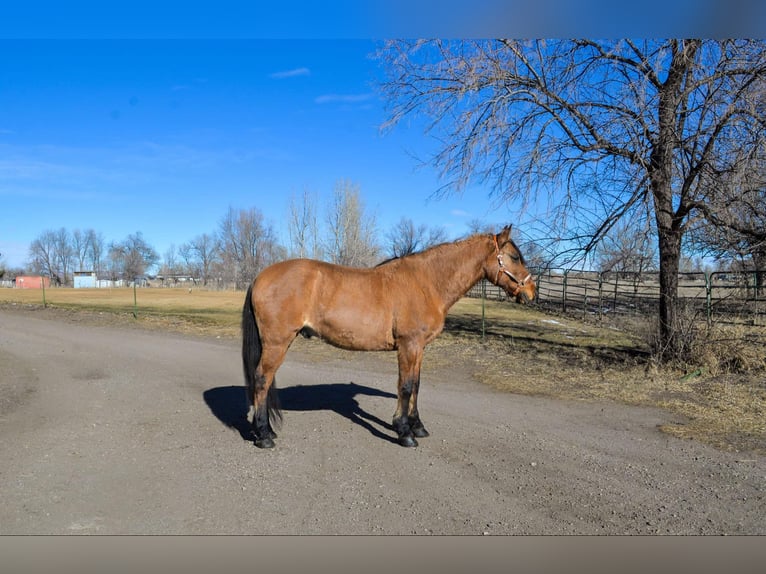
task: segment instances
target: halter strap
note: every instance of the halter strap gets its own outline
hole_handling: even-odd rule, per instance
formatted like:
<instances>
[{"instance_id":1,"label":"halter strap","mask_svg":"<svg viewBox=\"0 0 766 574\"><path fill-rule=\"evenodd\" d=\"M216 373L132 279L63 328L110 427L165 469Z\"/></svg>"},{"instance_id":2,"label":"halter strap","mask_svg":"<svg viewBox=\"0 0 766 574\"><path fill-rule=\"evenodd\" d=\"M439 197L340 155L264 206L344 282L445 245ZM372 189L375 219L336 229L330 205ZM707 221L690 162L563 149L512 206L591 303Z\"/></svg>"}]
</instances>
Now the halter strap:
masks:
<instances>
[{"instance_id":1,"label":"halter strap","mask_svg":"<svg viewBox=\"0 0 766 574\"><path fill-rule=\"evenodd\" d=\"M526 282L531 278L531 273L528 273L526 277L521 281L516 278L511 271L506 268L503 261L496 235L492 234L497 259L499 267L494 284L498 284L501 273L503 273L516 283L516 285L511 295L515 297L524 286Z\"/></svg>"}]
</instances>

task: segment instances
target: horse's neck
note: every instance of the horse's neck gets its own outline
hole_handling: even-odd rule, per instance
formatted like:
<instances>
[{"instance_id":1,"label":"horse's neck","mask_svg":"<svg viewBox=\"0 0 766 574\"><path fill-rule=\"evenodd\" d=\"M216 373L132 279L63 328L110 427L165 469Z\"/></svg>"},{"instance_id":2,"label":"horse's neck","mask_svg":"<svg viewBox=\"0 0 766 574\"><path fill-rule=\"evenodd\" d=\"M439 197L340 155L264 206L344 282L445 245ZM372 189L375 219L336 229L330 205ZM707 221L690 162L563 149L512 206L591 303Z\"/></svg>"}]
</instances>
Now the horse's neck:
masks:
<instances>
[{"instance_id":1,"label":"horse's neck","mask_svg":"<svg viewBox=\"0 0 766 574\"><path fill-rule=\"evenodd\" d=\"M481 236L476 236L448 246L434 255L429 262L430 269L435 279L434 284L435 288L440 294L444 302L445 312L457 302L472 286L478 282L483 273L483 264L487 257L489 248L488 240Z\"/></svg>"}]
</instances>

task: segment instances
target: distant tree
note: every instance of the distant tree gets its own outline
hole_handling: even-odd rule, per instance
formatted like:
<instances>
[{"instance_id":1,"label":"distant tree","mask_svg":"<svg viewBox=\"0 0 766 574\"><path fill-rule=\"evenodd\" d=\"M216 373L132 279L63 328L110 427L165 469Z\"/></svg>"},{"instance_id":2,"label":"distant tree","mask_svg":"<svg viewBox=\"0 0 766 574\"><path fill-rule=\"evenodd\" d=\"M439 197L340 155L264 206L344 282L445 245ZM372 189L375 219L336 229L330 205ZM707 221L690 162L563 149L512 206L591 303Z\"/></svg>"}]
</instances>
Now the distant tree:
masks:
<instances>
[{"instance_id":1,"label":"distant tree","mask_svg":"<svg viewBox=\"0 0 766 574\"><path fill-rule=\"evenodd\" d=\"M554 256L548 253L547 248L535 241L521 241L514 239L522 253L526 263L526 267L534 274L539 274L551 267Z\"/></svg>"},{"instance_id":2,"label":"distant tree","mask_svg":"<svg viewBox=\"0 0 766 574\"><path fill-rule=\"evenodd\" d=\"M82 231L79 229L75 229L72 233L72 248L77 266L77 270L80 271L85 270L88 257L88 246L87 239L88 241L87 233Z\"/></svg>"},{"instance_id":3,"label":"distant tree","mask_svg":"<svg viewBox=\"0 0 766 574\"><path fill-rule=\"evenodd\" d=\"M179 251L174 244L171 244L164 254L160 268L159 273L163 275L181 275L188 272L184 264L183 257L180 256Z\"/></svg>"},{"instance_id":4,"label":"distant tree","mask_svg":"<svg viewBox=\"0 0 766 574\"><path fill-rule=\"evenodd\" d=\"M266 223L261 212L257 208L235 210L231 207L220 223L219 234L220 248L223 267L226 276L226 280L234 282L237 289L244 289L257 275L264 268L274 262L284 258L286 254L284 248L278 244L275 231L271 225Z\"/></svg>"},{"instance_id":5,"label":"distant tree","mask_svg":"<svg viewBox=\"0 0 766 574\"><path fill-rule=\"evenodd\" d=\"M102 233L90 228L85 231L85 251L86 259L83 266L95 272L99 278L103 271L105 251L105 241Z\"/></svg>"},{"instance_id":6,"label":"distant tree","mask_svg":"<svg viewBox=\"0 0 766 574\"><path fill-rule=\"evenodd\" d=\"M129 235L121 242L113 242L108 249L113 272L113 278L121 278L129 282L144 276L146 272L157 264L160 258L154 248L146 242L140 231Z\"/></svg>"},{"instance_id":7,"label":"distant tree","mask_svg":"<svg viewBox=\"0 0 766 574\"><path fill-rule=\"evenodd\" d=\"M321 259L321 247L319 237L319 228L316 195L305 189L299 196L290 196L288 230L290 238L290 257Z\"/></svg>"},{"instance_id":8,"label":"distant tree","mask_svg":"<svg viewBox=\"0 0 766 574\"><path fill-rule=\"evenodd\" d=\"M200 278L203 284L207 287L215 263L220 261L220 244L215 235L205 233L197 236L188 243L182 245L179 249L179 254L184 258L187 267L193 275Z\"/></svg>"},{"instance_id":9,"label":"distant tree","mask_svg":"<svg viewBox=\"0 0 766 574\"><path fill-rule=\"evenodd\" d=\"M72 244L72 238L67 229L63 227L56 231L54 236L56 253L56 264L58 271L56 279L59 284L70 285L73 277L72 268L74 264L75 254Z\"/></svg>"},{"instance_id":10,"label":"distant tree","mask_svg":"<svg viewBox=\"0 0 766 574\"><path fill-rule=\"evenodd\" d=\"M96 271L97 277L101 270L104 249L104 242L103 235L92 229L83 230L75 229L71 235L71 245L74 261L78 270Z\"/></svg>"},{"instance_id":11,"label":"distant tree","mask_svg":"<svg viewBox=\"0 0 766 574\"><path fill-rule=\"evenodd\" d=\"M375 216L366 213L358 185L345 180L341 180L335 186L332 201L327 208L327 232L324 243L326 256L333 263L355 267L361 267L373 265L378 257L380 251L376 240L377 228Z\"/></svg>"},{"instance_id":12,"label":"distant tree","mask_svg":"<svg viewBox=\"0 0 766 574\"><path fill-rule=\"evenodd\" d=\"M478 218L474 218L467 222L468 233L472 235L480 233L491 233L493 229L492 226L485 221Z\"/></svg>"},{"instance_id":13,"label":"distant tree","mask_svg":"<svg viewBox=\"0 0 766 574\"><path fill-rule=\"evenodd\" d=\"M755 141L747 145L732 146L727 167L708 174L710 185L716 189L717 201L704 205L705 218L693 228L691 234L695 247L719 259L734 261L740 269L754 272L756 287L759 295L763 293L766 280L766 141ZM760 113L766 116L766 87L764 87L764 98Z\"/></svg>"},{"instance_id":14,"label":"distant tree","mask_svg":"<svg viewBox=\"0 0 766 574\"><path fill-rule=\"evenodd\" d=\"M606 272L630 272L639 275L644 272L656 269L656 253L651 230L646 227L642 228L631 222L622 222L613 228L601 241L595 248L596 263L599 270Z\"/></svg>"},{"instance_id":15,"label":"distant tree","mask_svg":"<svg viewBox=\"0 0 766 574\"><path fill-rule=\"evenodd\" d=\"M443 227L429 227L423 224L417 226L410 218L402 217L389 231L386 235L387 245L386 247L387 255L391 257L402 257L418 251L421 251L430 247L446 241L446 233Z\"/></svg>"},{"instance_id":16,"label":"distant tree","mask_svg":"<svg viewBox=\"0 0 766 574\"><path fill-rule=\"evenodd\" d=\"M61 285L65 280L64 273L60 266L62 256L59 253L59 241L61 233L51 230L45 230L30 243L29 254L30 265L33 272L48 277L54 282ZM66 252L63 256L66 260Z\"/></svg>"}]
</instances>

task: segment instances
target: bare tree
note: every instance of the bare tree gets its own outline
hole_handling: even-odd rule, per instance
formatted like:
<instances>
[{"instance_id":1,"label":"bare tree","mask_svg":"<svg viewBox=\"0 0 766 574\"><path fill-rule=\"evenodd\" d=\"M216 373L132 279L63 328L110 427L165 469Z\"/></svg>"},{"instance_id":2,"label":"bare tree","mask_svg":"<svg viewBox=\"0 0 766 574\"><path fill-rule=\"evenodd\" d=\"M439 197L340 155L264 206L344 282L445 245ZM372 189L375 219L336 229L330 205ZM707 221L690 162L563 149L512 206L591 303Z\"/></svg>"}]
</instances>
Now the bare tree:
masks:
<instances>
[{"instance_id":1,"label":"bare tree","mask_svg":"<svg viewBox=\"0 0 766 574\"><path fill-rule=\"evenodd\" d=\"M387 254L391 257L401 257L430 247L446 241L446 233L443 227L429 227L424 224L416 226L410 218L402 217L398 223L396 223L386 235L387 243Z\"/></svg>"},{"instance_id":2,"label":"bare tree","mask_svg":"<svg viewBox=\"0 0 766 574\"><path fill-rule=\"evenodd\" d=\"M57 273L54 277L59 284L66 285L71 284L72 270L74 259L74 253L71 236L67 229L62 227L55 231L54 234Z\"/></svg>"},{"instance_id":3,"label":"bare tree","mask_svg":"<svg viewBox=\"0 0 766 574\"><path fill-rule=\"evenodd\" d=\"M184 264L179 260L180 254L175 244L171 244L165 253L162 260L162 264L159 272L164 275L169 275L173 276L180 275L185 273Z\"/></svg>"},{"instance_id":4,"label":"bare tree","mask_svg":"<svg viewBox=\"0 0 766 574\"><path fill-rule=\"evenodd\" d=\"M378 256L379 250L376 239L376 222L375 217L366 213L360 194L358 186L346 180L340 180L335 187L332 202L328 207L327 216L328 227L325 242L325 249L326 255L331 262L338 264L359 267L372 265Z\"/></svg>"},{"instance_id":5,"label":"bare tree","mask_svg":"<svg viewBox=\"0 0 766 574\"><path fill-rule=\"evenodd\" d=\"M189 270L195 275L201 279L203 285L207 286L210 279L214 264L220 260L220 245L218 239L213 235L205 233L197 236L188 243L182 245L179 249L179 253L184 259Z\"/></svg>"},{"instance_id":6,"label":"bare tree","mask_svg":"<svg viewBox=\"0 0 766 574\"><path fill-rule=\"evenodd\" d=\"M728 163L708 175L711 187L715 187L719 201L704 205L706 217L704 224L697 225L692 231L692 238L696 246L718 258L733 260L740 269L755 272L755 286L759 295L763 292L766 281L766 143L762 138L747 145L732 146L732 152ZM758 111L762 116L766 111L762 108ZM766 102L766 88L763 101Z\"/></svg>"},{"instance_id":7,"label":"bare tree","mask_svg":"<svg viewBox=\"0 0 766 574\"><path fill-rule=\"evenodd\" d=\"M420 112L431 119L428 130L439 138L440 147L430 161L440 168L447 182L441 192L460 190L473 178L489 183L496 194L523 204L535 200L539 192L549 194L554 211L550 226L563 230L588 253L618 221L632 217L636 211L650 209L658 243L660 274L659 334L661 359L677 356L681 342L678 336L678 274L683 237L689 226L717 196L706 177L737 141L753 141L743 133L763 137L764 125L755 104L766 76L766 42L745 40L710 41L671 39L660 41L594 41L588 40L526 41L500 40L474 41L388 41L379 53L389 75L381 87L390 104L390 124ZM563 196L548 190L562 190Z\"/></svg>"},{"instance_id":8,"label":"bare tree","mask_svg":"<svg viewBox=\"0 0 766 574\"><path fill-rule=\"evenodd\" d=\"M104 248L104 238L102 233L98 232L91 228L85 231L87 251L87 257L90 269L100 276L103 270Z\"/></svg>"},{"instance_id":9,"label":"bare tree","mask_svg":"<svg viewBox=\"0 0 766 574\"><path fill-rule=\"evenodd\" d=\"M87 233L82 231L79 229L75 229L72 233L72 248L77 265L77 270L81 271L85 269L88 256L88 237Z\"/></svg>"},{"instance_id":10,"label":"bare tree","mask_svg":"<svg viewBox=\"0 0 766 574\"><path fill-rule=\"evenodd\" d=\"M144 276L147 270L157 264L160 258L154 248L146 242L140 231L129 235L122 242L113 242L109 248L109 256L112 266L112 278L121 278L127 281L133 281Z\"/></svg>"},{"instance_id":11,"label":"bare tree","mask_svg":"<svg viewBox=\"0 0 766 574\"><path fill-rule=\"evenodd\" d=\"M320 259L321 255L316 195L305 189L300 196L294 196L290 197L288 227L289 231L292 257Z\"/></svg>"},{"instance_id":12,"label":"bare tree","mask_svg":"<svg viewBox=\"0 0 766 574\"><path fill-rule=\"evenodd\" d=\"M641 226L632 221L625 221L619 223L605 235L595 249L596 260L598 269L606 272L611 271L624 273L629 272L639 275L644 272L656 269L656 252L650 231L645 226L642 231Z\"/></svg>"},{"instance_id":13,"label":"bare tree","mask_svg":"<svg viewBox=\"0 0 766 574\"><path fill-rule=\"evenodd\" d=\"M56 245L54 232L50 230L46 230L31 242L29 251L30 265L34 272L52 278L57 275L56 258Z\"/></svg>"},{"instance_id":14,"label":"bare tree","mask_svg":"<svg viewBox=\"0 0 766 574\"><path fill-rule=\"evenodd\" d=\"M68 282L73 261L73 252L70 235L64 227L57 230L47 230L40 234L30 245L30 261L32 269L36 272L49 277L58 285L64 285Z\"/></svg>"},{"instance_id":15,"label":"bare tree","mask_svg":"<svg viewBox=\"0 0 766 574\"><path fill-rule=\"evenodd\" d=\"M243 289L252 281L263 268L276 261L285 257L285 251L277 242L275 232L270 224L266 223L261 212L255 208L237 210L230 208L220 224L219 235L221 255L227 280L233 281L237 289Z\"/></svg>"},{"instance_id":16,"label":"bare tree","mask_svg":"<svg viewBox=\"0 0 766 574\"><path fill-rule=\"evenodd\" d=\"M101 267L104 240L102 235L91 229L84 232L78 229L71 233L64 227L57 230L47 230L40 234L30 245L30 262L32 271L48 276L58 285L71 284L75 265L82 271L87 266L98 273Z\"/></svg>"}]
</instances>

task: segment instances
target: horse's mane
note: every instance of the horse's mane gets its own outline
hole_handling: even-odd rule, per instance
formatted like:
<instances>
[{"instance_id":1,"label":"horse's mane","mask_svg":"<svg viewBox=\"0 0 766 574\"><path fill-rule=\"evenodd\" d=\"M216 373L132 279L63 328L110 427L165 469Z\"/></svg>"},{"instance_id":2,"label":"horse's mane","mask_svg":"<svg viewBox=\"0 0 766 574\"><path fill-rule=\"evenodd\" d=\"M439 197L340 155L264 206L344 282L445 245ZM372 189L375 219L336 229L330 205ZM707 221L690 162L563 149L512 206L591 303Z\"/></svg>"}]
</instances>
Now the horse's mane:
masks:
<instances>
[{"instance_id":1,"label":"horse's mane","mask_svg":"<svg viewBox=\"0 0 766 574\"><path fill-rule=\"evenodd\" d=\"M458 244L465 243L479 237L484 237L488 234L478 233L454 241L441 243L406 255L391 257L375 265L376 268L390 264L403 259L414 258L436 254L436 252L442 251ZM509 238L509 241L519 254L520 261L524 266L526 263L521 251L513 240Z\"/></svg>"},{"instance_id":2,"label":"horse's mane","mask_svg":"<svg viewBox=\"0 0 766 574\"><path fill-rule=\"evenodd\" d=\"M405 255L391 257L382 261L374 266L377 267L375 268L384 266L391 263L410 258L415 258L430 254L434 251L438 251L442 250L446 247L458 244L466 241L475 236L468 236L470 237L463 238L449 242L445 242L428 247L424 249L412 252Z\"/></svg>"}]
</instances>

